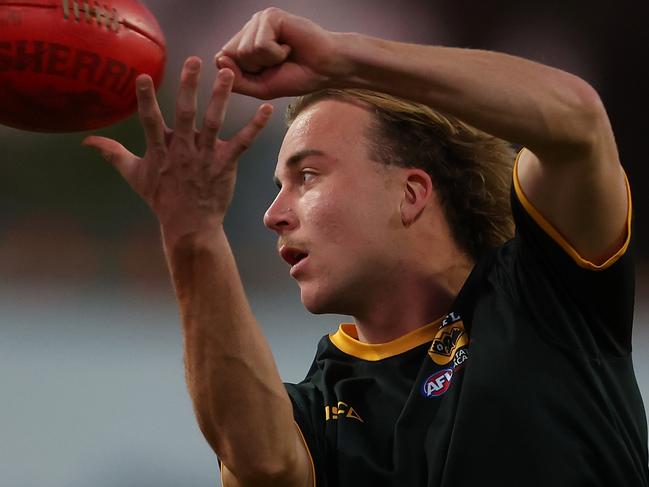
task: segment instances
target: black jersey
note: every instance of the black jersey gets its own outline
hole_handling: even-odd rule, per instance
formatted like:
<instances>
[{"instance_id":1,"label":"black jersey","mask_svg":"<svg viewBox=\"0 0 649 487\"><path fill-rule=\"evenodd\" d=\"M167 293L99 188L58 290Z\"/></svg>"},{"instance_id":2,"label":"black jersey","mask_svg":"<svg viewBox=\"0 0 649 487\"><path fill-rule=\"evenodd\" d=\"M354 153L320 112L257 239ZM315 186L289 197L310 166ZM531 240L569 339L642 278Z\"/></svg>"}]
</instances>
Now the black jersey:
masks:
<instances>
[{"instance_id":1,"label":"black jersey","mask_svg":"<svg viewBox=\"0 0 649 487\"><path fill-rule=\"evenodd\" d=\"M528 202L514 178L512 208L517 230L514 238L477 263L446 317L387 344L372 345L358 342L354 324L343 324L335 334L321 338L313 364L304 382L286 385L294 407L294 414L312 458L317 487L470 487L485 486L520 487L649 487L646 417L631 361L631 332L633 317L634 275L629 238L621 250L600 267L583 260Z\"/></svg>"}]
</instances>

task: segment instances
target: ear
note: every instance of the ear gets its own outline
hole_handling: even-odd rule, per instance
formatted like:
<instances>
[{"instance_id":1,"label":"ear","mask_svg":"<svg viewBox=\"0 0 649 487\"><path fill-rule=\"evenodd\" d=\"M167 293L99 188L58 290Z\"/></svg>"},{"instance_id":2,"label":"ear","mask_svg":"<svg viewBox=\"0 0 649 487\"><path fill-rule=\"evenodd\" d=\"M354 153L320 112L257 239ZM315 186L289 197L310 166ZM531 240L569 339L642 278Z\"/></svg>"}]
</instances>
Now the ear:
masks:
<instances>
[{"instance_id":1,"label":"ear","mask_svg":"<svg viewBox=\"0 0 649 487\"><path fill-rule=\"evenodd\" d=\"M416 221L421 215L426 207L433 198L433 185L430 175L421 169L415 168L409 168L406 170L403 191L403 195L400 208L401 212L402 223L407 227Z\"/></svg>"}]
</instances>

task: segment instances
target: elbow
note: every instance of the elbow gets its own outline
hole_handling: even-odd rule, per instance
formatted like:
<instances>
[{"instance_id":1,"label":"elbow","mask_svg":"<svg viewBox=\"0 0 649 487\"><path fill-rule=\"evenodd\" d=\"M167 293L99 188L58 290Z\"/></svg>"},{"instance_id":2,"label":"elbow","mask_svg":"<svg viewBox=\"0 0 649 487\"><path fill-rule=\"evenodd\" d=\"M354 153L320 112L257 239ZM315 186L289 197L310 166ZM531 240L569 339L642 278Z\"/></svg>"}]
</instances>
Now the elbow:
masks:
<instances>
[{"instance_id":1,"label":"elbow","mask_svg":"<svg viewBox=\"0 0 649 487\"><path fill-rule=\"evenodd\" d=\"M295 485L295 477L300 463L299 440L291 425L283 425L273 434L259 436L248 433L231 437L221 445L221 449L217 454L230 473L240 481L242 485Z\"/></svg>"},{"instance_id":2,"label":"elbow","mask_svg":"<svg viewBox=\"0 0 649 487\"><path fill-rule=\"evenodd\" d=\"M562 133L556 135L561 141L561 145L566 152L586 154L592 153L603 140L608 140L612 134L610 123L604 105L597 91L587 82L572 75L564 87L563 108L559 114L559 119L556 125Z\"/></svg>"},{"instance_id":3,"label":"elbow","mask_svg":"<svg viewBox=\"0 0 649 487\"><path fill-rule=\"evenodd\" d=\"M293 451L282 456L276 454L264 458L256 454L252 455L239 455L227 460L223 459L223 463L227 466L228 470L244 485L292 485L297 470L298 460L297 451Z\"/></svg>"}]
</instances>

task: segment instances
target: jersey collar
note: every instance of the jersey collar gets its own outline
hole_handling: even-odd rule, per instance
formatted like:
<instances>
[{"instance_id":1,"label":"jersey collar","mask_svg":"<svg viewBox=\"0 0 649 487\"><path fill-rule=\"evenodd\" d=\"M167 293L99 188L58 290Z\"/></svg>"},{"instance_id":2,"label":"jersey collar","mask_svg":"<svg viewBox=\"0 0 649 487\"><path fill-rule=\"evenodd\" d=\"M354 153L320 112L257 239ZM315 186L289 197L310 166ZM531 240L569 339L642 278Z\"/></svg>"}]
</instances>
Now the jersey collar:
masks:
<instances>
[{"instance_id":1,"label":"jersey collar","mask_svg":"<svg viewBox=\"0 0 649 487\"><path fill-rule=\"evenodd\" d=\"M329 335L330 340L338 349L347 354L368 361L377 361L397 355L401 354L421 345L432 341L438 329L442 318L389 342L377 344L364 343L359 341L356 326L352 323L341 323L337 332Z\"/></svg>"}]
</instances>

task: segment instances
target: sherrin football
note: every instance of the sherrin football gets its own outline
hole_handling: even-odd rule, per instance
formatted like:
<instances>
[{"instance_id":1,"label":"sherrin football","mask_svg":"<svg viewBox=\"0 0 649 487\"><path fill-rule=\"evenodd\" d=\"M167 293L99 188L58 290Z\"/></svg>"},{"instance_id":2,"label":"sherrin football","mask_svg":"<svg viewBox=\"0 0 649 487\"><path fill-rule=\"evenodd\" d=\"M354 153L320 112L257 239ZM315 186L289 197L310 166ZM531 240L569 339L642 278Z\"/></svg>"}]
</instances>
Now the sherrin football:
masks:
<instances>
[{"instance_id":1,"label":"sherrin football","mask_svg":"<svg viewBox=\"0 0 649 487\"><path fill-rule=\"evenodd\" d=\"M67 132L91 130L112 124L130 115L137 109L134 79L141 73L150 74L157 89L162 80L166 57L165 39L158 23L152 13L143 5L135 0L0 0L0 124L31 131L52 132Z\"/></svg>"}]
</instances>

